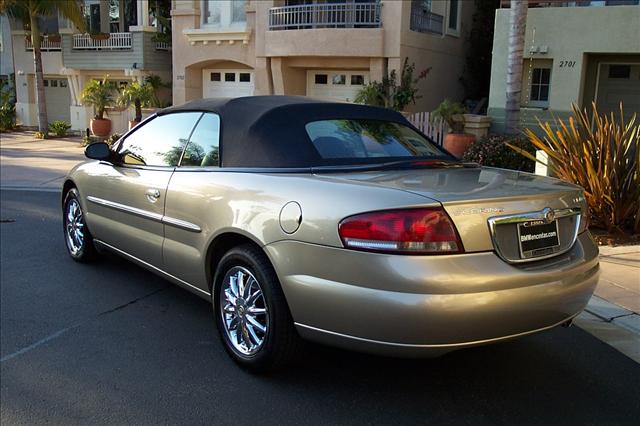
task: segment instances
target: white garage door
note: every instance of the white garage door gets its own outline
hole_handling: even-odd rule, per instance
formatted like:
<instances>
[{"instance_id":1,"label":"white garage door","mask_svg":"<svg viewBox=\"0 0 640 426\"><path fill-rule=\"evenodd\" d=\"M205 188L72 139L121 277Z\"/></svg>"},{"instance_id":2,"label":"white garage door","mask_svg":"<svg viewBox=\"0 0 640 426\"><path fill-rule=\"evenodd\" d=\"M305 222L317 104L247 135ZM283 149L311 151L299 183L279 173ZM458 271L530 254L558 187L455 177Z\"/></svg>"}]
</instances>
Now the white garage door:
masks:
<instances>
[{"instance_id":1,"label":"white garage door","mask_svg":"<svg viewBox=\"0 0 640 426\"><path fill-rule=\"evenodd\" d=\"M44 80L45 98L48 120L50 123L54 121L59 120L70 122L70 109L71 101L67 78L63 77L56 78L54 77L45 77Z\"/></svg>"},{"instance_id":2,"label":"white garage door","mask_svg":"<svg viewBox=\"0 0 640 426\"><path fill-rule=\"evenodd\" d=\"M600 76L598 84L597 97L597 105L599 113L619 112L619 103L622 101L626 118L628 119L635 113L640 112L640 64L600 64Z\"/></svg>"},{"instance_id":3,"label":"white garage door","mask_svg":"<svg viewBox=\"0 0 640 426\"><path fill-rule=\"evenodd\" d=\"M369 82L369 73L364 71L348 71L344 70L322 71L315 70L307 72L307 96L334 101L343 101L352 102L361 88Z\"/></svg>"},{"instance_id":4,"label":"white garage door","mask_svg":"<svg viewBox=\"0 0 640 426\"><path fill-rule=\"evenodd\" d=\"M226 97L233 97L252 96L254 93L254 77L253 72L246 70L232 70L210 69L203 70L203 97L207 98Z\"/></svg>"}]
</instances>

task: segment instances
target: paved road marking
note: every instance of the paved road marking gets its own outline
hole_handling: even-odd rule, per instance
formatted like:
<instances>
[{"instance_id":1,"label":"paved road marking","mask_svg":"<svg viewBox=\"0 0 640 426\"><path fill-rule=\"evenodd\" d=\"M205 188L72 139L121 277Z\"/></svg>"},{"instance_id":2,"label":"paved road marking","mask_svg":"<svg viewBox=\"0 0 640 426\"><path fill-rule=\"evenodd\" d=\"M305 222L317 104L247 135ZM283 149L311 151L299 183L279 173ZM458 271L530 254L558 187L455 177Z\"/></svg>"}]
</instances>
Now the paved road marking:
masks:
<instances>
[{"instance_id":1,"label":"paved road marking","mask_svg":"<svg viewBox=\"0 0 640 426\"><path fill-rule=\"evenodd\" d=\"M0 363L4 363L4 362L24 354L45 344L63 335L68 331L75 329L88 322L101 316L109 314L124 308L141 300L152 296L170 287L168 284L167 286L157 289L151 292L115 307L101 312L94 316L75 324L60 330L34 343L8 355L0 358Z\"/></svg>"}]
</instances>

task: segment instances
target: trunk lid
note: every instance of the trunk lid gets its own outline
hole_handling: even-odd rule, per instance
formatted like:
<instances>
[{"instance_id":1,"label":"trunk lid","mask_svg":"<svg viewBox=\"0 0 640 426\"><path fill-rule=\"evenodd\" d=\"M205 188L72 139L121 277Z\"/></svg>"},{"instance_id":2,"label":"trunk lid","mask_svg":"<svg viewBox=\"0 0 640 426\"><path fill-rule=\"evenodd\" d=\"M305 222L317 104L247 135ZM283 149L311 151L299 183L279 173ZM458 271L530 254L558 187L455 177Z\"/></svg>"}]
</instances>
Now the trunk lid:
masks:
<instances>
[{"instance_id":1,"label":"trunk lid","mask_svg":"<svg viewBox=\"0 0 640 426\"><path fill-rule=\"evenodd\" d=\"M539 212L546 208L557 210L572 208L580 208L583 213L587 210L581 187L552 178L539 176L528 173L502 169L482 167L483 168L447 168L396 170L378 170L323 174L324 178L355 181L413 193L425 197L425 202L434 201L441 203L453 221L459 233L466 252L473 252L495 250L488 219L506 215ZM559 227L565 226L572 227L579 218L575 217L566 223L559 222ZM570 236L570 230L559 229L561 236ZM515 242L517 235L512 235Z\"/></svg>"}]
</instances>

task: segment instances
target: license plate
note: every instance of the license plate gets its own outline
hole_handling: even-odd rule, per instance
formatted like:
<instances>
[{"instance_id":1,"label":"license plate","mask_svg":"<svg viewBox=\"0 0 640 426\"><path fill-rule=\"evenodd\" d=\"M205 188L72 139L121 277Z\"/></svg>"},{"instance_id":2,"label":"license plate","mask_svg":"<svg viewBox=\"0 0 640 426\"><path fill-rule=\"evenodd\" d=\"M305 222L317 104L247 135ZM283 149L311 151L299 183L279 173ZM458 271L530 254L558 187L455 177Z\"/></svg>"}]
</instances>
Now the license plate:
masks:
<instances>
[{"instance_id":1,"label":"license plate","mask_svg":"<svg viewBox=\"0 0 640 426\"><path fill-rule=\"evenodd\" d=\"M541 256L552 253L559 247L558 225L556 220L549 223L545 223L539 220L533 220L518 224L518 235L521 258L528 258Z\"/></svg>"}]
</instances>

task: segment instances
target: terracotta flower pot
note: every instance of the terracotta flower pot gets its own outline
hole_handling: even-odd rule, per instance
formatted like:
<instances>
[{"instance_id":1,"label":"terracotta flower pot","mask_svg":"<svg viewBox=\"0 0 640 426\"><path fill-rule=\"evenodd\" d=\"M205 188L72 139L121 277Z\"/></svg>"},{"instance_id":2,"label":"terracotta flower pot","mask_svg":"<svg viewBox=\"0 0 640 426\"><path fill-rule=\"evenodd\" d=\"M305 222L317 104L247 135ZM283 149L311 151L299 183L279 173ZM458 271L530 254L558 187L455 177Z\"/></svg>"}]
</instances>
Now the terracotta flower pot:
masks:
<instances>
[{"instance_id":1,"label":"terracotta flower pot","mask_svg":"<svg viewBox=\"0 0 640 426\"><path fill-rule=\"evenodd\" d=\"M111 120L107 119L90 119L90 128L92 133L96 136L102 137L106 137L110 134L111 128Z\"/></svg>"},{"instance_id":2,"label":"terracotta flower pot","mask_svg":"<svg viewBox=\"0 0 640 426\"><path fill-rule=\"evenodd\" d=\"M451 133L447 134L444 140L444 148L451 153L460 159L464 153L469 147L476 139L475 135L471 134L465 134Z\"/></svg>"}]
</instances>

